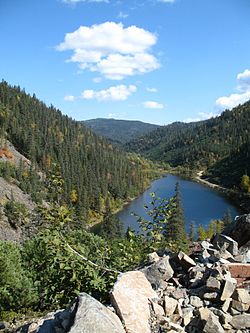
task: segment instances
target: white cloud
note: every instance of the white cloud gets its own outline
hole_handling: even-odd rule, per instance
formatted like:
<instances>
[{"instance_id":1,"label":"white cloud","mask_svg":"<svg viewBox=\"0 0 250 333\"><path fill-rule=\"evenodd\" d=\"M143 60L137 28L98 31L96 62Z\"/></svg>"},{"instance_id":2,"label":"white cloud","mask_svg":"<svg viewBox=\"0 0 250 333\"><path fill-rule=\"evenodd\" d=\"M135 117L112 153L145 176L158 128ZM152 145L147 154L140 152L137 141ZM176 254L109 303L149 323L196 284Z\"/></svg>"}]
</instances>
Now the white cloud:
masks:
<instances>
[{"instance_id":1,"label":"white cloud","mask_svg":"<svg viewBox=\"0 0 250 333\"><path fill-rule=\"evenodd\" d=\"M250 91L247 91L247 92L240 94L232 94L228 96L224 96L217 99L216 101L216 105L221 109L231 109L240 104L242 104L250 100Z\"/></svg>"},{"instance_id":2,"label":"white cloud","mask_svg":"<svg viewBox=\"0 0 250 333\"><path fill-rule=\"evenodd\" d=\"M149 87L145 89L148 90L146 91L153 93L155 93L159 91L157 89L152 87L152 88Z\"/></svg>"},{"instance_id":3,"label":"white cloud","mask_svg":"<svg viewBox=\"0 0 250 333\"><path fill-rule=\"evenodd\" d=\"M143 106L146 108L151 109L163 109L165 106L163 104L153 101L145 101L147 102L143 102Z\"/></svg>"},{"instance_id":4,"label":"white cloud","mask_svg":"<svg viewBox=\"0 0 250 333\"><path fill-rule=\"evenodd\" d=\"M95 99L99 101L122 101L126 100L129 96L137 90L136 86L132 85L127 86L125 85L119 85L117 86L113 86L105 90L101 90L97 91L93 90L86 90L81 94L81 98L90 100L91 99Z\"/></svg>"},{"instance_id":5,"label":"white cloud","mask_svg":"<svg viewBox=\"0 0 250 333\"><path fill-rule=\"evenodd\" d=\"M220 110L227 109L231 109L236 106L240 104L242 104L250 100L250 70L247 69L237 75L238 84L237 89L241 92L228 95L230 96L225 96L219 97L216 101L216 105Z\"/></svg>"},{"instance_id":6,"label":"white cloud","mask_svg":"<svg viewBox=\"0 0 250 333\"><path fill-rule=\"evenodd\" d=\"M122 23L106 22L102 24L90 26L82 26L73 32L65 35L64 41L57 46L57 51L63 51L72 50L73 54L68 61L77 63L82 70L88 70L92 72L98 72L108 79L120 80L125 77L137 74L143 74L159 68L159 63L155 56L150 53L151 47L156 44L157 38L153 33L135 26L124 27Z\"/></svg>"},{"instance_id":7,"label":"white cloud","mask_svg":"<svg viewBox=\"0 0 250 333\"><path fill-rule=\"evenodd\" d=\"M102 78L100 77L95 77L94 79L93 77L93 82L96 83L100 83L102 80Z\"/></svg>"},{"instance_id":8,"label":"white cloud","mask_svg":"<svg viewBox=\"0 0 250 333\"><path fill-rule=\"evenodd\" d=\"M193 118L188 118L183 121L187 123L191 122L195 122L204 120L209 119L213 117L219 116L218 115L218 114L211 112L200 112L197 117Z\"/></svg>"},{"instance_id":9,"label":"white cloud","mask_svg":"<svg viewBox=\"0 0 250 333\"><path fill-rule=\"evenodd\" d=\"M65 101L73 102L75 100L75 96L71 95L68 95L64 96L64 98Z\"/></svg>"}]
</instances>

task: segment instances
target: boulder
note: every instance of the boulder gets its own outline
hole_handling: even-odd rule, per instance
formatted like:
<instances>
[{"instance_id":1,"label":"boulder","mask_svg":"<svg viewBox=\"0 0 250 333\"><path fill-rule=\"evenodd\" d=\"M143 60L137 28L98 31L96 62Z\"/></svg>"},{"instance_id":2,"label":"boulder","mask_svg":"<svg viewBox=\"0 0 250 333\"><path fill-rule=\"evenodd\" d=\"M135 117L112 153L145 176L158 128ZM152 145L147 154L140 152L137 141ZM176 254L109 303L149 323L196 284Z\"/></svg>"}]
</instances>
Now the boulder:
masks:
<instances>
[{"instance_id":1,"label":"boulder","mask_svg":"<svg viewBox=\"0 0 250 333\"><path fill-rule=\"evenodd\" d=\"M225 282L221 297L220 296L221 301L225 301L232 296L233 293L236 287L237 283L235 279L231 278L227 278Z\"/></svg>"},{"instance_id":2,"label":"boulder","mask_svg":"<svg viewBox=\"0 0 250 333\"><path fill-rule=\"evenodd\" d=\"M171 278L173 277L174 272L169 262L169 258L170 257L166 256L155 262L149 266L142 269L141 272L143 272L148 280L155 289L157 289L163 285L164 285L163 282L167 281Z\"/></svg>"},{"instance_id":3,"label":"boulder","mask_svg":"<svg viewBox=\"0 0 250 333\"><path fill-rule=\"evenodd\" d=\"M218 317L212 313L209 314L211 315L209 315L203 330L204 333L209 333L213 332L220 333L224 333L224 330L219 321Z\"/></svg>"},{"instance_id":4,"label":"boulder","mask_svg":"<svg viewBox=\"0 0 250 333\"><path fill-rule=\"evenodd\" d=\"M203 306L203 302L199 297L195 296L190 296L190 304L196 308L204 307Z\"/></svg>"},{"instance_id":5,"label":"boulder","mask_svg":"<svg viewBox=\"0 0 250 333\"><path fill-rule=\"evenodd\" d=\"M112 290L111 295L111 301L119 316L124 323L127 333L150 333L150 329L149 322L150 316L149 299L157 299L158 297L156 293L143 273L139 271L132 271L120 275Z\"/></svg>"},{"instance_id":6,"label":"boulder","mask_svg":"<svg viewBox=\"0 0 250 333\"><path fill-rule=\"evenodd\" d=\"M230 237L236 241L240 247L247 243L250 239L250 214L246 214L241 216L240 216L234 220L231 224L227 226L227 228L223 231L224 235L226 235Z\"/></svg>"},{"instance_id":7,"label":"boulder","mask_svg":"<svg viewBox=\"0 0 250 333\"><path fill-rule=\"evenodd\" d=\"M216 248L225 252L226 254L225 250L227 250L231 255L236 256L238 253L238 243L233 239L223 234L216 234L212 242L215 248ZM224 259L228 259L228 256L224 256L226 255L222 256Z\"/></svg>"},{"instance_id":8,"label":"boulder","mask_svg":"<svg viewBox=\"0 0 250 333\"><path fill-rule=\"evenodd\" d=\"M239 330L242 329L246 329L250 328L250 314L240 314L242 315L237 315L233 317L230 323L234 328Z\"/></svg>"},{"instance_id":9,"label":"boulder","mask_svg":"<svg viewBox=\"0 0 250 333\"><path fill-rule=\"evenodd\" d=\"M116 314L112 312L99 302L95 299L89 295L85 293L81 293L78 298L77 312L75 316L74 323L69 332L72 333L119 333L126 333L120 320Z\"/></svg>"},{"instance_id":10,"label":"boulder","mask_svg":"<svg viewBox=\"0 0 250 333\"><path fill-rule=\"evenodd\" d=\"M171 297L165 296L164 301L164 308L166 316L171 316L175 311L178 304L178 301L175 299Z\"/></svg>"},{"instance_id":11,"label":"boulder","mask_svg":"<svg viewBox=\"0 0 250 333\"><path fill-rule=\"evenodd\" d=\"M183 252L181 250L177 255L171 258L176 267L181 266L184 270L188 271L191 267L195 267L196 265L195 261Z\"/></svg>"},{"instance_id":12,"label":"boulder","mask_svg":"<svg viewBox=\"0 0 250 333\"><path fill-rule=\"evenodd\" d=\"M211 276L207 279L206 284L207 289L215 291L219 291L221 286L221 284L219 280L214 277Z\"/></svg>"},{"instance_id":13,"label":"boulder","mask_svg":"<svg viewBox=\"0 0 250 333\"><path fill-rule=\"evenodd\" d=\"M232 307L237 310L241 312L248 311L248 310L250 306L250 296L248 291L244 289L241 289L237 288L234 292L232 296Z\"/></svg>"}]
</instances>

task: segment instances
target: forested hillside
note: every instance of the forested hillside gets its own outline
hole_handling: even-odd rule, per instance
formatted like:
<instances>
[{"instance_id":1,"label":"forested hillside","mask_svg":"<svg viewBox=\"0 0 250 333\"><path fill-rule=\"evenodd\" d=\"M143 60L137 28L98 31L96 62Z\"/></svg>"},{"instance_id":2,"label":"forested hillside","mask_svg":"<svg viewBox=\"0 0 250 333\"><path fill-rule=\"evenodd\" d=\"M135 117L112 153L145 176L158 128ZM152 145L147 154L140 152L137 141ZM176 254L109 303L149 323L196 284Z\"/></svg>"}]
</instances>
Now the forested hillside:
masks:
<instances>
[{"instance_id":1,"label":"forested hillside","mask_svg":"<svg viewBox=\"0 0 250 333\"><path fill-rule=\"evenodd\" d=\"M196 170L207 169L210 176L215 180L225 182L229 185L239 185L241 176L250 173L249 158L250 134L250 102L240 105L232 110L223 112L221 116L200 122L187 124L183 123L176 123L163 127L137 139L130 141L126 146L126 150L131 150L158 161L166 162L173 166L181 165Z\"/></svg>"},{"instance_id":2,"label":"forested hillside","mask_svg":"<svg viewBox=\"0 0 250 333\"><path fill-rule=\"evenodd\" d=\"M105 137L110 141L117 144L124 144L129 141L139 136L147 133L154 130L159 127L159 126L139 121L128 121L124 120L108 119L99 118L97 119L93 119L85 121L84 124L88 127L92 129L95 133Z\"/></svg>"},{"instance_id":3,"label":"forested hillside","mask_svg":"<svg viewBox=\"0 0 250 333\"><path fill-rule=\"evenodd\" d=\"M52 106L48 107L42 102L37 99L35 95L30 96L18 87L12 87L3 81L0 85L0 135L13 143L18 150L32 161L35 166L47 173L51 171L56 163L64 180L65 200L75 206L78 217L92 217L103 212L107 204L114 206L128 197L134 196L146 186L147 175L143 170L141 160L131 155L122 153L105 140L99 137L81 123L77 122L66 116Z\"/></svg>"}]
</instances>

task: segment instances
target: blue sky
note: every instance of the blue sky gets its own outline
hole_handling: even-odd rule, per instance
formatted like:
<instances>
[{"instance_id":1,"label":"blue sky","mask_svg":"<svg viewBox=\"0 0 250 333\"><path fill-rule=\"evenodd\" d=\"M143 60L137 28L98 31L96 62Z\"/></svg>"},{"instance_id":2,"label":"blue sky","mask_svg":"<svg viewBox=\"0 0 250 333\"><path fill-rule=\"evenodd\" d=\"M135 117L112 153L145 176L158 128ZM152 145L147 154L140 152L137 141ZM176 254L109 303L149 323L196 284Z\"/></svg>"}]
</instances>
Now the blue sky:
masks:
<instances>
[{"instance_id":1,"label":"blue sky","mask_svg":"<svg viewBox=\"0 0 250 333\"><path fill-rule=\"evenodd\" d=\"M64 113L78 120L92 119L97 117L138 120L159 124L166 124L176 121L189 121L205 119L218 114L223 110L244 102L250 98L250 0L93 0L0 0L0 39L1 43L0 62L0 76L13 85L19 85L31 94L35 94L48 105L52 104Z\"/></svg>"}]
</instances>

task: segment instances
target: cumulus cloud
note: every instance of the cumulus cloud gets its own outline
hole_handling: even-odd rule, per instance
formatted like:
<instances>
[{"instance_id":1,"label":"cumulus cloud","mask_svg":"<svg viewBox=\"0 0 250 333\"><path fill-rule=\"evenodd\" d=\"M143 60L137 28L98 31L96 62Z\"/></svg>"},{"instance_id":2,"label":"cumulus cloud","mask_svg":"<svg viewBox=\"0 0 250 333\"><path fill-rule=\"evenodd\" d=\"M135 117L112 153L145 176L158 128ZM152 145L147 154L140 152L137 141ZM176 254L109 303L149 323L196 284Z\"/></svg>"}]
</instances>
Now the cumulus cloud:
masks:
<instances>
[{"instance_id":1,"label":"cumulus cloud","mask_svg":"<svg viewBox=\"0 0 250 333\"><path fill-rule=\"evenodd\" d=\"M75 96L71 95L68 95L64 96L64 98L65 101L73 102L75 100Z\"/></svg>"},{"instance_id":2,"label":"cumulus cloud","mask_svg":"<svg viewBox=\"0 0 250 333\"><path fill-rule=\"evenodd\" d=\"M116 85L118 86L113 86L105 90L101 90L97 91L93 90L84 90L81 95L82 98L88 100L95 99L99 101L123 101L127 99L133 93L137 90L136 86L132 85L127 86L125 85Z\"/></svg>"},{"instance_id":3,"label":"cumulus cloud","mask_svg":"<svg viewBox=\"0 0 250 333\"><path fill-rule=\"evenodd\" d=\"M144 103L143 101L143 105L145 108L152 109L163 109L165 106L163 104L153 101L145 101Z\"/></svg>"},{"instance_id":4,"label":"cumulus cloud","mask_svg":"<svg viewBox=\"0 0 250 333\"><path fill-rule=\"evenodd\" d=\"M81 69L100 73L106 78L116 80L120 80L128 76L139 74L143 74L159 68L159 63L156 57L150 53L151 47L157 43L157 37L153 33L135 26L124 27L122 23L106 22L102 24L89 26L82 26L73 32L66 34L63 42L56 47L58 51L65 51L70 50L74 53L68 61L77 63Z\"/></svg>"},{"instance_id":5,"label":"cumulus cloud","mask_svg":"<svg viewBox=\"0 0 250 333\"><path fill-rule=\"evenodd\" d=\"M197 117L192 118L188 118L183 121L187 123L191 122L195 122L204 120L209 119L213 117L219 116L218 115L217 113L209 112L202 112L198 113Z\"/></svg>"},{"instance_id":6,"label":"cumulus cloud","mask_svg":"<svg viewBox=\"0 0 250 333\"><path fill-rule=\"evenodd\" d=\"M152 87L153 88L149 87L145 89L147 90L147 91L152 93L156 93L158 90L157 89Z\"/></svg>"},{"instance_id":7,"label":"cumulus cloud","mask_svg":"<svg viewBox=\"0 0 250 333\"><path fill-rule=\"evenodd\" d=\"M224 96L220 97L216 100L216 105L219 109L223 110L224 109L231 109L240 104L242 104L250 100L250 70L246 68L243 72L238 74L237 77L238 84L237 88L239 91L239 93L233 93L228 96Z\"/></svg>"}]
</instances>

